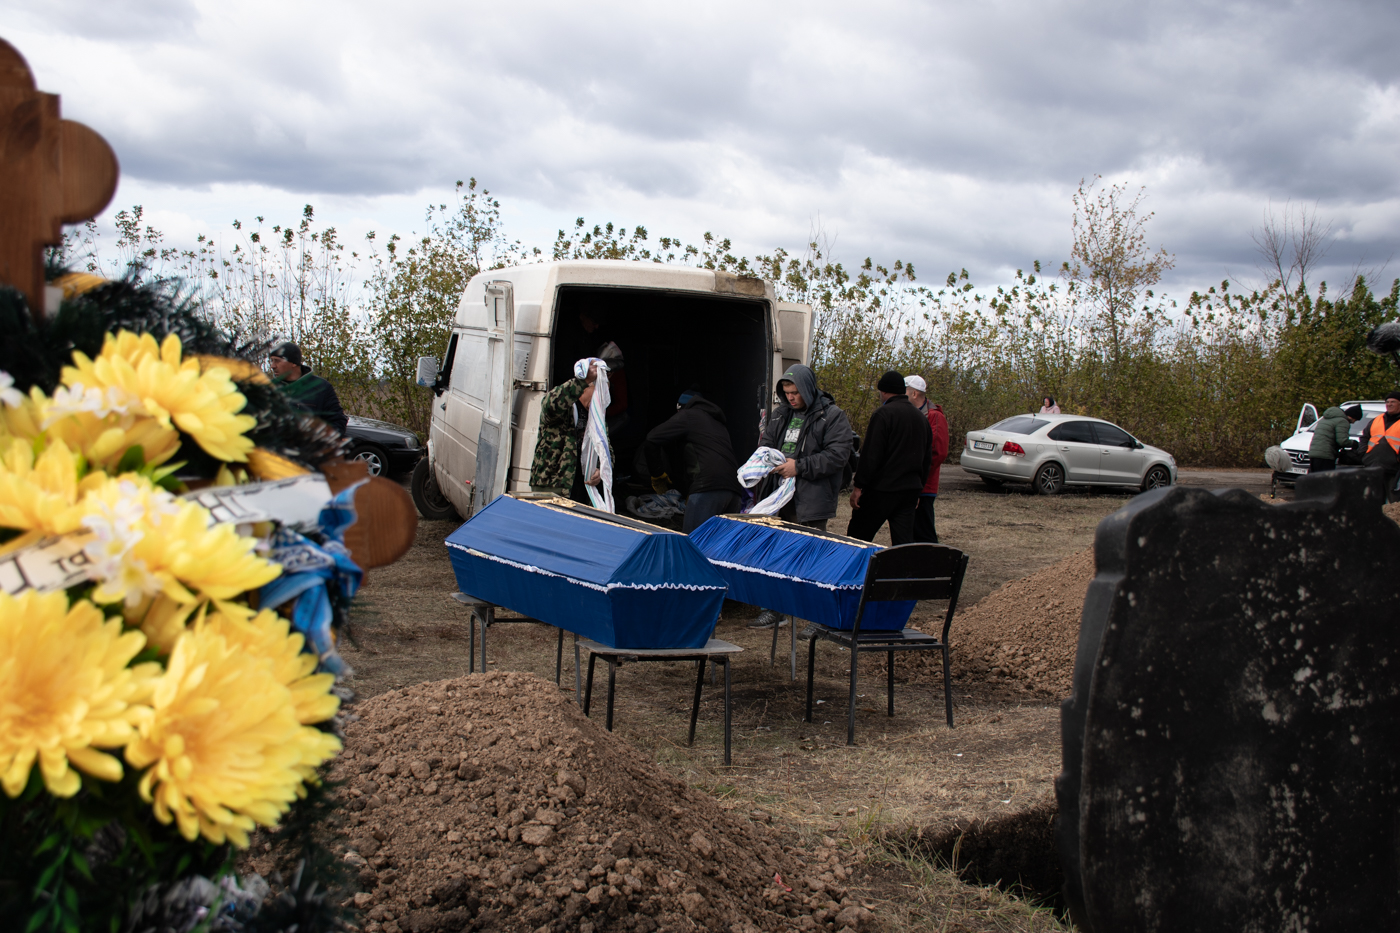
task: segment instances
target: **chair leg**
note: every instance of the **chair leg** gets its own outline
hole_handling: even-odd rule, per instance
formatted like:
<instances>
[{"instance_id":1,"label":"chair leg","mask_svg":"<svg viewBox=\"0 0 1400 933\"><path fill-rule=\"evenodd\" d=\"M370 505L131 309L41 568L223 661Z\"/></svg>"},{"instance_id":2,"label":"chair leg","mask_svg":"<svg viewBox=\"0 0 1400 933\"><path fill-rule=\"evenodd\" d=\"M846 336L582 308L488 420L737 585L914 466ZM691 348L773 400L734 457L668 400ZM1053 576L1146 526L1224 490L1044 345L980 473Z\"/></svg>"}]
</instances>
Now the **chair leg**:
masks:
<instances>
[{"instance_id":1,"label":"chair leg","mask_svg":"<svg viewBox=\"0 0 1400 933\"><path fill-rule=\"evenodd\" d=\"M595 667L597 655L590 652L588 671L586 681L586 686L583 698L582 706L585 716L588 716L591 708L591 695L594 678Z\"/></svg>"},{"instance_id":2,"label":"chair leg","mask_svg":"<svg viewBox=\"0 0 1400 933\"><path fill-rule=\"evenodd\" d=\"M943 660L944 688L947 723L950 729L954 726L951 681L950 648L946 645L942 648Z\"/></svg>"},{"instance_id":3,"label":"chair leg","mask_svg":"<svg viewBox=\"0 0 1400 933\"><path fill-rule=\"evenodd\" d=\"M776 648L778 636L778 631L780 626L776 620L772 627L773 627L770 651L770 667L775 666L776 660Z\"/></svg>"},{"instance_id":4,"label":"chair leg","mask_svg":"<svg viewBox=\"0 0 1400 933\"><path fill-rule=\"evenodd\" d=\"M858 676L858 663L859 651L857 646L853 644L850 650L852 656L850 674L848 720L848 735L847 746L854 746L854 737L856 714L856 696Z\"/></svg>"},{"instance_id":5,"label":"chair leg","mask_svg":"<svg viewBox=\"0 0 1400 933\"><path fill-rule=\"evenodd\" d=\"M701 658L698 662L697 680L695 686L690 723L688 743L693 746L704 678L707 663L707 659Z\"/></svg>"},{"instance_id":6,"label":"chair leg","mask_svg":"<svg viewBox=\"0 0 1400 933\"><path fill-rule=\"evenodd\" d=\"M812 723L813 692L814 670L815 646L817 639L813 636L809 641L809 652L807 682L806 710L803 722Z\"/></svg>"},{"instance_id":7,"label":"chair leg","mask_svg":"<svg viewBox=\"0 0 1400 933\"><path fill-rule=\"evenodd\" d=\"M615 677L617 665L615 658L607 658L609 674L607 709L605 728L611 733L613 725L613 716L615 692Z\"/></svg>"},{"instance_id":8,"label":"chair leg","mask_svg":"<svg viewBox=\"0 0 1400 933\"><path fill-rule=\"evenodd\" d=\"M888 703L888 710L887 715L892 718L894 715L894 698L895 680L894 676L895 658L895 652L892 650L887 652L888 686L887 685Z\"/></svg>"},{"instance_id":9,"label":"chair leg","mask_svg":"<svg viewBox=\"0 0 1400 933\"><path fill-rule=\"evenodd\" d=\"M731 763L731 733L732 729L731 702L731 675L730 658L726 655L723 659L725 681L724 704L724 713L725 717L724 728L725 752L724 763L728 767Z\"/></svg>"}]
</instances>

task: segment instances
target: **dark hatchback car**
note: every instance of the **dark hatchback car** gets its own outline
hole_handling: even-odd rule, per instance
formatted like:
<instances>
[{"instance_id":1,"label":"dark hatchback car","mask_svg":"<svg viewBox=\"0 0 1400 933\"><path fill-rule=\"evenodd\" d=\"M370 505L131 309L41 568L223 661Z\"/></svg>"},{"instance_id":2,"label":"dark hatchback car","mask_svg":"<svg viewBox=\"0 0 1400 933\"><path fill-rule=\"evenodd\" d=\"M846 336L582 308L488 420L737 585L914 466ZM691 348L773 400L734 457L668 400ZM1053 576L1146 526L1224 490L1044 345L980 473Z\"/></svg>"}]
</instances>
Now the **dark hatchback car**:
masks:
<instances>
[{"instance_id":1,"label":"dark hatchback car","mask_svg":"<svg viewBox=\"0 0 1400 933\"><path fill-rule=\"evenodd\" d=\"M425 451L417 435L407 428L387 422L351 415L348 419L346 435L353 441L347 457L365 461L372 476L394 477L410 472L422 457Z\"/></svg>"}]
</instances>

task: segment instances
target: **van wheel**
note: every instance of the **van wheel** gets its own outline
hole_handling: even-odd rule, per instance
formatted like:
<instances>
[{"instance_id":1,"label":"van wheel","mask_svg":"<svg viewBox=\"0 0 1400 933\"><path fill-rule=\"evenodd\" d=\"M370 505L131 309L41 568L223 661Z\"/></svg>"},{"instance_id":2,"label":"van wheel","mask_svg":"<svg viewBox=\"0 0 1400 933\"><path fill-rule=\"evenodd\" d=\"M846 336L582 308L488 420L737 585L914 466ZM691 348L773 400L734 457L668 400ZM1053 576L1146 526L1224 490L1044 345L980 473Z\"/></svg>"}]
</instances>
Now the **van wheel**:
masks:
<instances>
[{"instance_id":1,"label":"van wheel","mask_svg":"<svg viewBox=\"0 0 1400 933\"><path fill-rule=\"evenodd\" d=\"M420 513L425 519L435 521L458 520L459 516L451 502L445 497L439 488L427 457L418 462L413 471L410 487L413 500Z\"/></svg>"},{"instance_id":2,"label":"van wheel","mask_svg":"<svg viewBox=\"0 0 1400 933\"><path fill-rule=\"evenodd\" d=\"M1171 482L1170 474L1165 467L1157 466L1148 471L1143 481L1141 488L1143 492L1165 487L1170 486Z\"/></svg>"},{"instance_id":3,"label":"van wheel","mask_svg":"<svg viewBox=\"0 0 1400 933\"><path fill-rule=\"evenodd\" d=\"M1064 487L1064 471L1058 463L1050 462L1043 465L1036 474L1032 483L1033 490L1036 494L1045 495L1058 495Z\"/></svg>"}]
</instances>

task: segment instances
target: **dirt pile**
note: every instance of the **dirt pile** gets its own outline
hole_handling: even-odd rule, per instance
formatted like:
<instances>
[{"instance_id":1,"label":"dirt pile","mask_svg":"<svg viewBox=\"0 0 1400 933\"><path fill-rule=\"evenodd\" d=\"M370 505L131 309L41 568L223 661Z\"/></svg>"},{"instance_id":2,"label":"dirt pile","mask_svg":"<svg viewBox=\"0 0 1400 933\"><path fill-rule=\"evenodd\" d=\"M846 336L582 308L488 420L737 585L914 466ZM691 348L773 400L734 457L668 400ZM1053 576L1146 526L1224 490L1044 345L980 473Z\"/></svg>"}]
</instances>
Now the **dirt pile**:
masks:
<instances>
[{"instance_id":1,"label":"dirt pile","mask_svg":"<svg viewBox=\"0 0 1400 933\"><path fill-rule=\"evenodd\" d=\"M1095 571L1092 547L1031 575L1008 583L967 610L955 614L950 632L954 681L972 681L1013 684L1039 695L1061 698L1070 694L1084 595ZM941 683L941 661L932 653L913 653L897 670L905 669L912 680ZM915 624L918 628L941 635L942 615Z\"/></svg>"},{"instance_id":2,"label":"dirt pile","mask_svg":"<svg viewBox=\"0 0 1400 933\"><path fill-rule=\"evenodd\" d=\"M575 931L727 930L736 933L796 929L841 931L874 929L874 918L844 888L849 872L833 847L802 851L784 845L763 812L732 813L664 771L636 750L591 721L552 684L528 673L490 673L406 687L357 703L337 775L345 811L343 858L357 870L362 892L353 895L369 933L457 933L468 930Z\"/></svg>"}]
</instances>

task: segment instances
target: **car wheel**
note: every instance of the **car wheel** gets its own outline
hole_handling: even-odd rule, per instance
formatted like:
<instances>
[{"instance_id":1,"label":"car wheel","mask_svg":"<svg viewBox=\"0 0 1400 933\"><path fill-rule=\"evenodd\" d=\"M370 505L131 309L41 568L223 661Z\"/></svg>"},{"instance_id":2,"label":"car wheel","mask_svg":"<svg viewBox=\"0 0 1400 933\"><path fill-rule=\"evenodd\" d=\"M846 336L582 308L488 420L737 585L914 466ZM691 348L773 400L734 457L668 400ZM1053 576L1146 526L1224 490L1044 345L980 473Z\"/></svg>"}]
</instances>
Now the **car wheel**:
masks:
<instances>
[{"instance_id":1,"label":"car wheel","mask_svg":"<svg viewBox=\"0 0 1400 933\"><path fill-rule=\"evenodd\" d=\"M996 478L985 476L979 477L985 486L992 490L1000 490L1004 485L1004 481Z\"/></svg>"},{"instance_id":2,"label":"car wheel","mask_svg":"<svg viewBox=\"0 0 1400 933\"><path fill-rule=\"evenodd\" d=\"M459 518L454 506L442 493L437 483L428 459L424 458L418 462L413 471L410 487L412 498L421 515L426 519L435 521L454 520Z\"/></svg>"},{"instance_id":3,"label":"car wheel","mask_svg":"<svg viewBox=\"0 0 1400 933\"><path fill-rule=\"evenodd\" d=\"M359 442L354 445L350 453L350 459L365 462L370 476L389 476L389 457L387 451L378 445L365 442Z\"/></svg>"},{"instance_id":4,"label":"car wheel","mask_svg":"<svg viewBox=\"0 0 1400 933\"><path fill-rule=\"evenodd\" d=\"M1060 493L1064 486L1064 470L1057 462L1050 462L1043 465L1036 473L1032 483L1033 491L1041 495L1055 495Z\"/></svg>"},{"instance_id":5,"label":"car wheel","mask_svg":"<svg viewBox=\"0 0 1400 933\"><path fill-rule=\"evenodd\" d=\"M1171 485L1171 479L1170 474L1166 468L1157 465L1148 471L1143 481L1141 488L1145 492L1160 488L1166 487Z\"/></svg>"}]
</instances>

